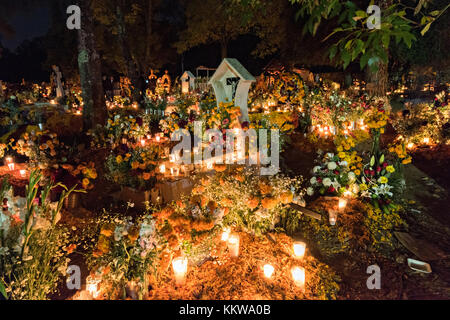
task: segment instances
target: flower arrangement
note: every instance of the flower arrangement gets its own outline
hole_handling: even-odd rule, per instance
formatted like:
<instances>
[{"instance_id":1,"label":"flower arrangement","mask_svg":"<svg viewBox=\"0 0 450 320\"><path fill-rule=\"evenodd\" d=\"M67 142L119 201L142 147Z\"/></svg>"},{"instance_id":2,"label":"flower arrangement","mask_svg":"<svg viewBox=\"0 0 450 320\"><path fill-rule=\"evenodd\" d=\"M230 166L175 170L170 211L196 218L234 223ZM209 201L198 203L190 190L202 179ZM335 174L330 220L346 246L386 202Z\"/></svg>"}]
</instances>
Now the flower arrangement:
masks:
<instances>
[{"instance_id":1,"label":"flower arrangement","mask_svg":"<svg viewBox=\"0 0 450 320\"><path fill-rule=\"evenodd\" d=\"M39 186L42 180L42 175L36 171L32 171L26 190L26 198L13 197L12 191L4 179L0 191L0 198L7 199L6 206L3 200L3 209L0 213L0 283L4 284L6 294L8 299L44 300L49 298L48 296L55 291L61 276L66 274L68 260L67 256L77 247L75 242L69 242L70 234L64 227L56 224L60 217L60 212L64 200L74 189L64 191L57 203L51 203L48 196L50 191L54 186L50 184ZM38 190L40 188L40 194L37 198Z\"/></svg>"},{"instance_id":2,"label":"flower arrangement","mask_svg":"<svg viewBox=\"0 0 450 320\"><path fill-rule=\"evenodd\" d=\"M237 167L234 171L228 171L225 165L216 165L215 168L220 172L213 177L202 179L200 184L193 189L192 193L196 200L198 210L205 208L209 210L209 216L214 218L216 224L239 227L248 232L256 234L261 234L274 229L281 219L282 215L286 213L289 203L301 203L304 191L301 187L302 177L292 178L281 175L266 177L259 176L254 168Z\"/></svg>"},{"instance_id":3,"label":"flower arrangement","mask_svg":"<svg viewBox=\"0 0 450 320\"><path fill-rule=\"evenodd\" d=\"M146 146L145 148L137 147L130 149L125 145L122 145L113 151L106 159L106 170L105 177L110 181L118 184L122 186L126 186L141 190L148 190L153 187L156 181L155 170L157 162L160 158L160 150L158 146L152 145Z\"/></svg>"},{"instance_id":4,"label":"flower arrangement","mask_svg":"<svg viewBox=\"0 0 450 320\"><path fill-rule=\"evenodd\" d=\"M439 106L429 103L415 105L414 108L407 108L408 112L404 115L398 115L393 119L392 123L397 132L402 135L407 143L413 146L417 146L436 143L437 144L441 143L446 144L450 143L450 106L446 104Z\"/></svg>"},{"instance_id":5,"label":"flower arrangement","mask_svg":"<svg viewBox=\"0 0 450 320\"><path fill-rule=\"evenodd\" d=\"M126 293L125 288L131 284L136 284L137 288L133 288L138 299L143 299L148 286L148 275L156 266L153 265L157 254L162 248L164 244L163 238L157 232L155 221L151 215L146 215L134 221L129 217L125 218L109 214L101 217L97 223L100 227L96 237L95 246L92 250L92 254L88 258L88 262L91 270L94 270L93 277L100 277L104 281L104 285L110 285L109 291L110 297L115 294L119 297L125 298Z\"/></svg>"}]
</instances>

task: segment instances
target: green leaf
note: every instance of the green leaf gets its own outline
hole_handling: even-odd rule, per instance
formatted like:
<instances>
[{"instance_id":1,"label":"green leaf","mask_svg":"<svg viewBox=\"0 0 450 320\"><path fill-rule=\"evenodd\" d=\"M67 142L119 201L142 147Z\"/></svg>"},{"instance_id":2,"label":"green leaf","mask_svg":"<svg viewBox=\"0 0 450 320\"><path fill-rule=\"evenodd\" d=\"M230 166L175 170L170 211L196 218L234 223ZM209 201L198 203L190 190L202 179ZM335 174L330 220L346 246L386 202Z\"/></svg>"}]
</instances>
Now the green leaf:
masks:
<instances>
[{"instance_id":1,"label":"green leaf","mask_svg":"<svg viewBox=\"0 0 450 320\"><path fill-rule=\"evenodd\" d=\"M374 166L375 162L375 158L376 157L372 156L370 161L370 165L371 167Z\"/></svg>"},{"instance_id":2,"label":"green leaf","mask_svg":"<svg viewBox=\"0 0 450 320\"><path fill-rule=\"evenodd\" d=\"M332 60L335 56L337 52L337 46L332 46L330 49L329 55L329 59Z\"/></svg>"},{"instance_id":3,"label":"green leaf","mask_svg":"<svg viewBox=\"0 0 450 320\"><path fill-rule=\"evenodd\" d=\"M351 58L351 57L348 51L344 50L343 50L341 54L341 57L344 64L343 63L343 68L346 69L350 62Z\"/></svg>"},{"instance_id":4,"label":"green leaf","mask_svg":"<svg viewBox=\"0 0 450 320\"><path fill-rule=\"evenodd\" d=\"M9 299L8 298L4 284L2 279L0 279L0 292L4 297L5 299Z\"/></svg>"},{"instance_id":5,"label":"green leaf","mask_svg":"<svg viewBox=\"0 0 450 320\"><path fill-rule=\"evenodd\" d=\"M360 68L362 71L367 64L370 57L370 55L366 53L362 55L360 59Z\"/></svg>"},{"instance_id":6,"label":"green leaf","mask_svg":"<svg viewBox=\"0 0 450 320\"><path fill-rule=\"evenodd\" d=\"M424 36L424 35L429 29L432 23L432 22L428 23L421 31L421 35Z\"/></svg>"},{"instance_id":7,"label":"green leaf","mask_svg":"<svg viewBox=\"0 0 450 320\"><path fill-rule=\"evenodd\" d=\"M384 153L380 158L379 163L382 164L383 163L385 158L384 155Z\"/></svg>"}]
</instances>

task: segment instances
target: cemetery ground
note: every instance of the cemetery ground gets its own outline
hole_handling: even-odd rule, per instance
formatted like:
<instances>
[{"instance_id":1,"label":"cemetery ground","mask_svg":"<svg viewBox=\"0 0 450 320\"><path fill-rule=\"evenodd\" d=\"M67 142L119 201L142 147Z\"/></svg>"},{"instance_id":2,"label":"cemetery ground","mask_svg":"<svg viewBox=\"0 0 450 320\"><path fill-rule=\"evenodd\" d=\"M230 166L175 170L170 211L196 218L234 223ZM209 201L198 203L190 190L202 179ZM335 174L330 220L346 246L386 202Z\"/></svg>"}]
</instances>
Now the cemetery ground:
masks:
<instances>
[{"instance_id":1,"label":"cemetery ground","mask_svg":"<svg viewBox=\"0 0 450 320\"><path fill-rule=\"evenodd\" d=\"M422 247L406 247L397 241L396 247L391 257L386 257L377 253L361 249L350 254L341 254L330 257L322 256L320 246L312 242L307 242L308 254L331 268L338 277L339 292L336 299L426 299L448 299L450 295L450 256L450 235L448 182L450 178L448 167L448 158L439 153L443 151L426 148L417 151L417 160L414 154L413 164L407 167L405 174L407 189L404 195L408 229L398 231L408 231ZM212 258L201 263L197 270L189 275L184 286L178 288L169 277L154 287L150 286L148 299L220 299L291 299L314 298L301 296L290 290L292 285L288 279L283 279L274 284L255 280L255 266L250 262L255 253L261 256L272 254L275 237L279 242L279 235L269 234L260 239L247 235L242 245L248 252L237 260L227 259L223 261ZM71 227L74 234L82 235L85 228L105 208L131 216L140 215L140 209L128 208L126 204L111 197L115 190L108 182L100 180L89 194L85 195L83 201L88 210L83 207L64 211L61 223L66 224ZM315 157L316 148L299 133L292 138L292 146L283 155L283 169L302 175L309 180L311 163ZM379 265L381 270L381 290L369 290L366 283L369 276L366 272L367 267L374 264ZM70 264L81 266L83 286L90 272L85 262L85 253L81 247L70 255ZM415 258L430 262L433 271L428 275L408 269L406 258ZM76 299L79 293L68 289L62 278L57 291L50 299ZM307 203L308 208L326 208L327 203L319 199ZM302 239L302 235L294 234L291 239ZM435 158L441 159L436 166ZM220 270L217 263L222 263Z\"/></svg>"}]
</instances>

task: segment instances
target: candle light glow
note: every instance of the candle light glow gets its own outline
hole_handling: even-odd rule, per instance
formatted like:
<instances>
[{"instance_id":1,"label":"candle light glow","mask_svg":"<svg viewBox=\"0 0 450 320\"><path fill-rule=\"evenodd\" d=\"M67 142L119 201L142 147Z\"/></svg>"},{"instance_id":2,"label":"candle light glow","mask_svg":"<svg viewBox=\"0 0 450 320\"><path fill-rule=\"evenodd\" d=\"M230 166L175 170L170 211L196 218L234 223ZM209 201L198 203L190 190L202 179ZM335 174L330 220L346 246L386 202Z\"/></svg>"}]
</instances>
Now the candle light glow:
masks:
<instances>
[{"instance_id":1,"label":"candle light glow","mask_svg":"<svg viewBox=\"0 0 450 320\"><path fill-rule=\"evenodd\" d=\"M188 261L187 258L182 257L178 257L178 258L173 259L172 264L173 269L176 283L179 285L184 284L185 280L185 276L187 272Z\"/></svg>"},{"instance_id":2,"label":"candle light glow","mask_svg":"<svg viewBox=\"0 0 450 320\"><path fill-rule=\"evenodd\" d=\"M297 258L301 259L303 258L305 253L306 245L304 242L295 242L293 245L294 252L294 256Z\"/></svg>"}]
</instances>

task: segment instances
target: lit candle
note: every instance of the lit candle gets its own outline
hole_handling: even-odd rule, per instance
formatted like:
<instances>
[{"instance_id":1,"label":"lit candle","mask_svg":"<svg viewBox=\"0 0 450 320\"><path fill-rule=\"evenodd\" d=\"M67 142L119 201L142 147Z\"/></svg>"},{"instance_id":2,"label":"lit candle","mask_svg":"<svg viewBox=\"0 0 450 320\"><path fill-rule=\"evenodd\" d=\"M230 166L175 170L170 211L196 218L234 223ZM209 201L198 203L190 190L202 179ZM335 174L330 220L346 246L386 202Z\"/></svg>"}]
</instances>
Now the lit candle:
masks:
<instances>
[{"instance_id":1,"label":"lit candle","mask_svg":"<svg viewBox=\"0 0 450 320\"><path fill-rule=\"evenodd\" d=\"M12 163L13 161L12 157L6 157L5 160L6 164Z\"/></svg>"},{"instance_id":2,"label":"lit candle","mask_svg":"<svg viewBox=\"0 0 450 320\"><path fill-rule=\"evenodd\" d=\"M169 170L171 170L171 175L174 176L178 176L180 172L180 169L177 167L173 167Z\"/></svg>"},{"instance_id":3,"label":"lit candle","mask_svg":"<svg viewBox=\"0 0 450 320\"><path fill-rule=\"evenodd\" d=\"M152 139L151 138L151 134L148 134L147 137L148 140Z\"/></svg>"},{"instance_id":4,"label":"lit candle","mask_svg":"<svg viewBox=\"0 0 450 320\"><path fill-rule=\"evenodd\" d=\"M165 173L166 172L166 168L165 164L163 164L159 166L160 173Z\"/></svg>"},{"instance_id":5,"label":"lit candle","mask_svg":"<svg viewBox=\"0 0 450 320\"><path fill-rule=\"evenodd\" d=\"M303 291L304 291L305 283L305 269L301 267L295 267L291 269L292 278L293 278L295 284Z\"/></svg>"},{"instance_id":6,"label":"lit candle","mask_svg":"<svg viewBox=\"0 0 450 320\"><path fill-rule=\"evenodd\" d=\"M11 163L8 163L9 170L12 171L15 169L15 165L12 161Z\"/></svg>"},{"instance_id":7,"label":"lit candle","mask_svg":"<svg viewBox=\"0 0 450 320\"><path fill-rule=\"evenodd\" d=\"M91 294L94 299L98 297L99 293L98 285L100 282L100 280L98 279L93 278L90 276L89 275L86 279L86 290Z\"/></svg>"},{"instance_id":8,"label":"lit candle","mask_svg":"<svg viewBox=\"0 0 450 320\"><path fill-rule=\"evenodd\" d=\"M430 138L426 137L423 139L423 143L425 144L429 144L430 140Z\"/></svg>"},{"instance_id":9,"label":"lit candle","mask_svg":"<svg viewBox=\"0 0 450 320\"><path fill-rule=\"evenodd\" d=\"M411 143L408 143L407 147L408 149L412 149L414 147L414 143L410 142Z\"/></svg>"},{"instance_id":10,"label":"lit candle","mask_svg":"<svg viewBox=\"0 0 450 320\"><path fill-rule=\"evenodd\" d=\"M303 258L305 253L306 245L304 242L295 242L293 245L294 252L294 256L297 258L301 259Z\"/></svg>"},{"instance_id":11,"label":"lit candle","mask_svg":"<svg viewBox=\"0 0 450 320\"><path fill-rule=\"evenodd\" d=\"M140 142L142 146L145 146L146 142L144 139L141 139Z\"/></svg>"},{"instance_id":12,"label":"lit candle","mask_svg":"<svg viewBox=\"0 0 450 320\"><path fill-rule=\"evenodd\" d=\"M339 201L338 205L339 211L341 211L342 212L345 208L347 204L347 200L342 198L340 198Z\"/></svg>"},{"instance_id":13,"label":"lit candle","mask_svg":"<svg viewBox=\"0 0 450 320\"><path fill-rule=\"evenodd\" d=\"M158 135L155 137L156 141L156 142L160 142L161 137Z\"/></svg>"},{"instance_id":14,"label":"lit candle","mask_svg":"<svg viewBox=\"0 0 450 320\"><path fill-rule=\"evenodd\" d=\"M273 266L269 264L265 264L263 267L264 274L266 278L270 279L272 276L274 271L274 267Z\"/></svg>"},{"instance_id":15,"label":"lit candle","mask_svg":"<svg viewBox=\"0 0 450 320\"><path fill-rule=\"evenodd\" d=\"M221 238L222 241L228 241L230 234L231 230L229 228L225 228L223 231Z\"/></svg>"},{"instance_id":16,"label":"lit candle","mask_svg":"<svg viewBox=\"0 0 450 320\"><path fill-rule=\"evenodd\" d=\"M337 216L337 212L333 210L329 210L329 221L330 225L334 225L336 224Z\"/></svg>"},{"instance_id":17,"label":"lit candle","mask_svg":"<svg viewBox=\"0 0 450 320\"><path fill-rule=\"evenodd\" d=\"M185 280L185 276L187 272L188 261L187 258L179 257L174 259L173 259L172 263L176 284L180 285L184 284Z\"/></svg>"},{"instance_id":18,"label":"lit candle","mask_svg":"<svg viewBox=\"0 0 450 320\"><path fill-rule=\"evenodd\" d=\"M230 235L228 239L228 248L230 252L231 257L238 257L239 253L239 241L240 243L239 235L235 234L231 235Z\"/></svg>"},{"instance_id":19,"label":"lit candle","mask_svg":"<svg viewBox=\"0 0 450 320\"><path fill-rule=\"evenodd\" d=\"M21 177L25 177L26 175L26 170L23 169L19 171L21 176Z\"/></svg>"}]
</instances>

